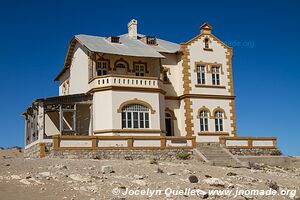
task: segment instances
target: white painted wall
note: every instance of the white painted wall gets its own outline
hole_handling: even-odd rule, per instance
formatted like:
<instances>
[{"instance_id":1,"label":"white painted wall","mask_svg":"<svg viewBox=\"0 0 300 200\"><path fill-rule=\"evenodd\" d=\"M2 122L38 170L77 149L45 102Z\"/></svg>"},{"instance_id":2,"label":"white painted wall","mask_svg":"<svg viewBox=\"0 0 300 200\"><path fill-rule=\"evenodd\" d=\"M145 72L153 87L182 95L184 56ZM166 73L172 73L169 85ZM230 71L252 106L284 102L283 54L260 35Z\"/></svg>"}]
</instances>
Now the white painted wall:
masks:
<instances>
[{"instance_id":1,"label":"white painted wall","mask_svg":"<svg viewBox=\"0 0 300 200\"><path fill-rule=\"evenodd\" d=\"M70 69L70 83L69 94L73 94L84 93L88 91L89 90L88 79L89 79L88 74L88 61L89 61L86 50L78 43L77 43L74 50L74 54L72 59L72 63Z\"/></svg>"},{"instance_id":2,"label":"white painted wall","mask_svg":"<svg viewBox=\"0 0 300 200\"><path fill-rule=\"evenodd\" d=\"M164 105L164 98L161 97L159 93L136 92L132 91L103 91L99 92L95 92L93 99L93 110L94 114L93 123L95 131L99 130L116 129L122 129L121 124L121 113L116 112L122 103L131 100L136 99L144 101L151 105L155 111L154 115L150 113L150 129L156 129L156 130L164 128L164 120L161 120L161 116L164 115L164 107L159 105Z\"/></svg>"},{"instance_id":3,"label":"white painted wall","mask_svg":"<svg viewBox=\"0 0 300 200\"><path fill-rule=\"evenodd\" d=\"M229 95L228 88L228 81L227 77L228 73L227 69L228 67L226 57L227 49L225 48L212 37L208 35L206 35L201 37L196 41L187 47L190 53L189 59L190 57L191 75L191 80L192 92L190 93L201 94L212 94ZM195 66L195 62L199 62L201 61L207 63L215 63L222 64L222 67L224 74L221 74L221 84L219 85L226 86L226 89L214 88L204 88L194 87L197 83L197 75L195 71L194 73ZM211 41L210 46L213 50L214 51L207 51L203 50L204 46L204 42L203 41L205 37L209 37ZM211 85L212 85L212 82L211 77L212 77L211 73L206 73L206 84Z\"/></svg>"}]
</instances>

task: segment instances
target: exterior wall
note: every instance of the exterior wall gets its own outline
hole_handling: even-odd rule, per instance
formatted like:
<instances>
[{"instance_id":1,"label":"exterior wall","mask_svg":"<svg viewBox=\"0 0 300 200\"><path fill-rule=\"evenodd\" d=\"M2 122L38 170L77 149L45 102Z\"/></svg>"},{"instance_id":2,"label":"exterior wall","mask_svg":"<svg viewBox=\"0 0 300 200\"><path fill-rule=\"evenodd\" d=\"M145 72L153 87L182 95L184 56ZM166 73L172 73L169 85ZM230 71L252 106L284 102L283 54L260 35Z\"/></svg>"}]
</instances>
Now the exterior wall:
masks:
<instances>
[{"instance_id":1,"label":"exterior wall","mask_svg":"<svg viewBox=\"0 0 300 200\"><path fill-rule=\"evenodd\" d=\"M63 85L65 82L69 80L70 76L70 69L66 69L68 70L59 78L59 96L62 96L63 94Z\"/></svg>"},{"instance_id":2,"label":"exterior wall","mask_svg":"<svg viewBox=\"0 0 300 200\"><path fill-rule=\"evenodd\" d=\"M121 104L127 101L136 100L140 100L146 102L151 105L155 112L155 113L149 112L150 116L150 125L149 130L164 130L164 117L162 120L162 116L164 116L164 99L161 93L155 93L123 91L114 91L110 90L108 91L94 92L93 103L93 111L94 115L93 122L93 129L95 132L105 130L118 129L122 129L121 124L121 113L117 112ZM147 133L144 134L148 135Z\"/></svg>"},{"instance_id":3,"label":"exterior wall","mask_svg":"<svg viewBox=\"0 0 300 200\"><path fill-rule=\"evenodd\" d=\"M223 120L223 133L229 133L226 135L233 136L231 129L230 122L230 100L214 99L192 99L193 120L194 126L194 132L196 136L197 134L197 142L207 142L206 139L211 137L204 136L198 135L200 132L200 120L198 116L199 114L199 109L203 107L204 106L209 109L211 116L211 117L214 115L213 110L219 107L222 108L225 112L225 116ZM216 134L215 129L215 123L214 118L209 118L209 132L212 132L212 134ZM211 142L215 141L218 142L219 140L211 136L212 141Z\"/></svg>"},{"instance_id":4,"label":"exterior wall","mask_svg":"<svg viewBox=\"0 0 300 200\"><path fill-rule=\"evenodd\" d=\"M84 47L78 43L77 43L75 47L71 65L70 70L70 81L69 94L87 93L85 92L87 92L89 88L88 81L88 65L89 59L87 53L87 52Z\"/></svg>"},{"instance_id":5,"label":"exterior wall","mask_svg":"<svg viewBox=\"0 0 300 200\"><path fill-rule=\"evenodd\" d=\"M168 69L168 72L167 72L170 83L165 84L164 83L162 87L165 92L166 90L166 96L179 96L182 92L181 87L182 89L182 80L181 75L182 77L180 65L179 61L180 59L178 54L169 54L165 53L163 54L166 58L161 60L161 64L164 69Z\"/></svg>"}]
</instances>

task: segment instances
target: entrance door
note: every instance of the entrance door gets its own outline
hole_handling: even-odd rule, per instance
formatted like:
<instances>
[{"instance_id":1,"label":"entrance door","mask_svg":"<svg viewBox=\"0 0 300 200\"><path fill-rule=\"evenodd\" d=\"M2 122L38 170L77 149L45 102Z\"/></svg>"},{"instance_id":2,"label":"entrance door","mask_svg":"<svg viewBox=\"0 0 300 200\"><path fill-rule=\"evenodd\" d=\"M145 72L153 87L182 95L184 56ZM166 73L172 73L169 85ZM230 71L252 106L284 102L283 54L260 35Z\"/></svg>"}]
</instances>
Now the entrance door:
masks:
<instances>
[{"instance_id":1,"label":"entrance door","mask_svg":"<svg viewBox=\"0 0 300 200\"><path fill-rule=\"evenodd\" d=\"M165 116L165 120L166 132L166 136L173 136L173 126L172 121L173 123L171 115L168 113L166 113Z\"/></svg>"}]
</instances>

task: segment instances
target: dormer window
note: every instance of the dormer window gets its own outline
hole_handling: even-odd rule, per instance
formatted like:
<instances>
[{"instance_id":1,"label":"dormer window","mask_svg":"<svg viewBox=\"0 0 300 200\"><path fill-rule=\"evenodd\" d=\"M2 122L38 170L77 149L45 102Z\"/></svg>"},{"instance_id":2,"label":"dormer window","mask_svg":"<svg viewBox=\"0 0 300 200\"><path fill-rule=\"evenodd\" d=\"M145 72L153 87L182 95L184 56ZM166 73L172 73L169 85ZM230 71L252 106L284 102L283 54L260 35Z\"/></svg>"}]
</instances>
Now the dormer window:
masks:
<instances>
[{"instance_id":1,"label":"dormer window","mask_svg":"<svg viewBox=\"0 0 300 200\"><path fill-rule=\"evenodd\" d=\"M119 39L120 37L115 36L111 36L111 43L119 43Z\"/></svg>"},{"instance_id":2,"label":"dormer window","mask_svg":"<svg viewBox=\"0 0 300 200\"><path fill-rule=\"evenodd\" d=\"M205 47L207 49L209 49L209 39L207 37L204 41Z\"/></svg>"},{"instance_id":3,"label":"dormer window","mask_svg":"<svg viewBox=\"0 0 300 200\"><path fill-rule=\"evenodd\" d=\"M156 38L151 36L147 36L146 39L147 44L150 45L156 45L157 43L156 42Z\"/></svg>"}]
</instances>

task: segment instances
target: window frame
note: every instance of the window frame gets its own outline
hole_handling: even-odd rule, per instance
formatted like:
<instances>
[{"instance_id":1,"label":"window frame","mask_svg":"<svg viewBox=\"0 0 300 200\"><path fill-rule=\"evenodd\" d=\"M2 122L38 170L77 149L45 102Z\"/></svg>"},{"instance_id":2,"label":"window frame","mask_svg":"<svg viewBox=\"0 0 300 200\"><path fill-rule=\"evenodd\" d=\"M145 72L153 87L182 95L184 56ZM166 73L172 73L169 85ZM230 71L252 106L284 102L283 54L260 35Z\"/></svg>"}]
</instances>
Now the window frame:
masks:
<instances>
[{"instance_id":1,"label":"window frame","mask_svg":"<svg viewBox=\"0 0 300 200\"><path fill-rule=\"evenodd\" d=\"M206 65L204 64L196 64L197 81L197 84L201 84L202 85L206 84Z\"/></svg>"},{"instance_id":2,"label":"window frame","mask_svg":"<svg viewBox=\"0 0 300 200\"><path fill-rule=\"evenodd\" d=\"M223 132L224 130L224 113L221 111L216 111L214 115L215 121L215 131L218 132Z\"/></svg>"},{"instance_id":3,"label":"window frame","mask_svg":"<svg viewBox=\"0 0 300 200\"><path fill-rule=\"evenodd\" d=\"M212 80L212 85L221 85L221 66L211 66Z\"/></svg>"},{"instance_id":4,"label":"window frame","mask_svg":"<svg viewBox=\"0 0 300 200\"><path fill-rule=\"evenodd\" d=\"M202 112L201 110L199 114L200 118L200 132L208 132L209 130L209 115L208 111L204 110L202 110Z\"/></svg>"},{"instance_id":5,"label":"window frame","mask_svg":"<svg viewBox=\"0 0 300 200\"><path fill-rule=\"evenodd\" d=\"M150 109L147 107L143 105L135 103L131 104L129 104L123 107L121 114L121 125L122 129L149 129L150 127L150 114L149 116Z\"/></svg>"},{"instance_id":6,"label":"window frame","mask_svg":"<svg viewBox=\"0 0 300 200\"><path fill-rule=\"evenodd\" d=\"M109 64L109 62L105 60L100 60L96 61L95 72L96 70L96 76L103 76L108 74ZM103 65L104 63L105 65L105 66Z\"/></svg>"},{"instance_id":7,"label":"window frame","mask_svg":"<svg viewBox=\"0 0 300 200\"><path fill-rule=\"evenodd\" d=\"M142 63L136 63L135 62L134 67L135 76L140 76L144 77L146 73L146 64ZM141 70L141 67L143 67L143 70Z\"/></svg>"}]
</instances>

